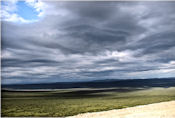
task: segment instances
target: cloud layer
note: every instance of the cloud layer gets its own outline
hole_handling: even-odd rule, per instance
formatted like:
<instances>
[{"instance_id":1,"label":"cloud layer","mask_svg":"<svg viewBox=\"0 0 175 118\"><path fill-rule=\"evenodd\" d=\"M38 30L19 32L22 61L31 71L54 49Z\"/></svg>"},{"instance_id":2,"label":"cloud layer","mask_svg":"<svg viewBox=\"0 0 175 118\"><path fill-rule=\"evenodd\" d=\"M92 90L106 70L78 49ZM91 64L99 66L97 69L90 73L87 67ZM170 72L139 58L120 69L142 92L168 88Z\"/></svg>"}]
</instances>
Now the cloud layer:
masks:
<instances>
[{"instance_id":1,"label":"cloud layer","mask_svg":"<svg viewBox=\"0 0 175 118\"><path fill-rule=\"evenodd\" d=\"M10 21L6 19L2 19L2 83L26 83L45 82L68 81L82 81L100 79L122 79L141 78L164 77L175 77L175 6L175 2L106 2L108 1L100 2L60 2L56 1L48 2L40 2L40 4L36 7L42 11L42 17L36 22L31 22L25 23L21 21L17 22Z\"/></svg>"}]
</instances>

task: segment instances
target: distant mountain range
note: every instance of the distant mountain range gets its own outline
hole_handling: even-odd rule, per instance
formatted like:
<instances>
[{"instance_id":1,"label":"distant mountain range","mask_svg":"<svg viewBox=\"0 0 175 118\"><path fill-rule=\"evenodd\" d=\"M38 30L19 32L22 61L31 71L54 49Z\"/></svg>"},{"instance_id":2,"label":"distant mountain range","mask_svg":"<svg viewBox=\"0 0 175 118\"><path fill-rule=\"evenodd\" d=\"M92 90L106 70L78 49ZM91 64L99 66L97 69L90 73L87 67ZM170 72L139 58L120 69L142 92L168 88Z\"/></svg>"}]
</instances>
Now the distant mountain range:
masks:
<instances>
[{"instance_id":1,"label":"distant mountain range","mask_svg":"<svg viewBox=\"0 0 175 118\"><path fill-rule=\"evenodd\" d=\"M6 85L2 85L2 89L61 89L78 88L104 88L121 87L139 87L143 88L154 87L175 87L175 78L164 78L158 79L160 78L155 78L153 79L137 79L119 80L111 79L99 80L84 82L60 82L52 83L34 84L20 84Z\"/></svg>"}]
</instances>

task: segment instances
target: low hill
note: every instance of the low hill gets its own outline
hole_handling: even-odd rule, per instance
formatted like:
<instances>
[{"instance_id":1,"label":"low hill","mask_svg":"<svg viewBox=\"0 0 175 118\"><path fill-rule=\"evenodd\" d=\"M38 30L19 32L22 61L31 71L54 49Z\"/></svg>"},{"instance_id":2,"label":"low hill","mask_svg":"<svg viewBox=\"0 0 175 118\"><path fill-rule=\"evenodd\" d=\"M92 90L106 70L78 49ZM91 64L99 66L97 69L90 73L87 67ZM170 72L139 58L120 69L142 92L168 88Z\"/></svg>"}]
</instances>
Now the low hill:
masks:
<instances>
[{"instance_id":1,"label":"low hill","mask_svg":"<svg viewBox=\"0 0 175 118\"><path fill-rule=\"evenodd\" d=\"M78 88L104 88L121 87L139 87L143 88L154 87L174 87L175 85L175 78L163 78L161 79L141 79L123 80L100 80L96 81L82 82L63 82L51 83L33 84L20 84L6 85L2 85L2 89L61 89Z\"/></svg>"}]
</instances>

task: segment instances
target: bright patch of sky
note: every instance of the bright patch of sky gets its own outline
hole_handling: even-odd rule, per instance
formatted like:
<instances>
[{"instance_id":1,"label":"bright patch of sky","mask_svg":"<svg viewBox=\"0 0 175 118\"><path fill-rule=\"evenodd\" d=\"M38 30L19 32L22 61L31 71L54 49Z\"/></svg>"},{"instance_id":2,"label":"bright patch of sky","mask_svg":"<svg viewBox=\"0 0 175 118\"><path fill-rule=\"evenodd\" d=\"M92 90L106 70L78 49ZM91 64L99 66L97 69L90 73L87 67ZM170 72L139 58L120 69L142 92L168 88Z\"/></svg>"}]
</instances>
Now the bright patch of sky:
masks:
<instances>
[{"instance_id":1,"label":"bright patch of sky","mask_svg":"<svg viewBox=\"0 0 175 118\"><path fill-rule=\"evenodd\" d=\"M17 9L16 13L23 18L27 20L37 20L38 18L38 14L39 14L36 10L36 9L29 5L25 2L24 1L20 1L18 2L17 3Z\"/></svg>"},{"instance_id":2,"label":"bright patch of sky","mask_svg":"<svg viewBox=\"0 0 175 118\"><path fill-rule=\"evenodd\" d=\"M9 21L9 22L24 23L29 23L38 21L40 17L40 15L42 11L42 10L37 7L37 6L39 2L37 1L3 1L1 2L2 8L1 12L2 16L1 15L2 19L2 20Z\"/></svg>"}]
</instances>

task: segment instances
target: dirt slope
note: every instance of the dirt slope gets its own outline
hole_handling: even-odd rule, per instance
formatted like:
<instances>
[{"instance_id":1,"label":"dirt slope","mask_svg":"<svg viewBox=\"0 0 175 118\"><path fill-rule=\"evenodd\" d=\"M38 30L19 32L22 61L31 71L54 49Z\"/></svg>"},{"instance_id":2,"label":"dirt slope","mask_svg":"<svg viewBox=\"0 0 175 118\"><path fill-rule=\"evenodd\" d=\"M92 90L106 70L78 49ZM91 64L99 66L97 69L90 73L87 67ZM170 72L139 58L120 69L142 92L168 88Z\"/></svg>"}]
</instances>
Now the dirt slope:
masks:
<instances>
[{"instance_id":1,"label":"dirt slope","mask_svg":"<svg viewBox=\"0 0 175 118\"><path fill-rule=\"evenodd\" d=\"M167 102L157 103L147 105L143 105L134 107L127 108L116 110L112 110L100 112L87 113L81 114L75 116L67 117L68 118L175 118L175 101L171 101Z\"/></svg>"}]
</instances>

